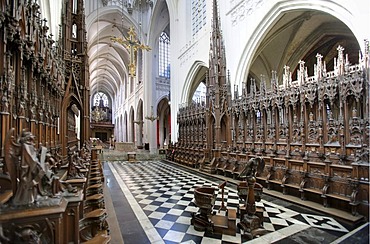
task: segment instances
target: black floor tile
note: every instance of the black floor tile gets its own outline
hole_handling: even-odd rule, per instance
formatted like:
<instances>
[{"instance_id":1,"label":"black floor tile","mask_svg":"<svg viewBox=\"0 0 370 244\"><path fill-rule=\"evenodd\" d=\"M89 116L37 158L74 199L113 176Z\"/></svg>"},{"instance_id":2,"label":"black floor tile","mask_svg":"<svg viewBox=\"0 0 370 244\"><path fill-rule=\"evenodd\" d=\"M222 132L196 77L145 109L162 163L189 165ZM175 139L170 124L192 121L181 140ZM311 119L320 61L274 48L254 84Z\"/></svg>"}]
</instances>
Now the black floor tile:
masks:
<instances>
[{"instance_id":1,"label":"black floor tile","mask_svg":"<svg viewBox=\"0 0 370 244\"><path fill-rule=\"evenodd\" d=\"M194 194L194 188L202 185L207 186L215 187L218 194L217 186L224 181L213 177L212 177L177 166L174 164L166 164L162 162L146 162L133 165L131 163L126 165L117 163L115 167L122 167L123 174L125 167L129 170L125 176L121 175L122 180L127 183L127 187L134 186L135 190L142 191L145 198L136 199L137 203L143 199L152 201L149 205L158 207L154 212L167 213L172 209L165 207L160 207L164 202L154 200L158 197L149 196L154 192L162 194L162 198L167 198L166 203L171 203L176 204L171 208L182 212L180 216L191 218L193 212L185 211L186 207L195 206L192 197L184 197L185 194L191 195ZM122 234L126 243L149 243L149 239L147 238L143 229L138 221L135 222L136 216L132 211L127 199L123 196L120 188L110 170L105 169L107 172L106 177L109 182L113 202L116 212ZM310 227L288 237L274 242L279 244L292 243L303 244L318 243L322 244L329 243L347 234L339 229L336 231L314 227ZM286 208L298 213L291 220L287 219L286 221L291 228L297 220L303 225L308 223L300 214L307 214L321 216L326 216L324 214L284 200L275 198L264 194L261 198L265 201L264 206L274 208L269 202ZM165 214L162 220L173 222L171 230L185 233L182 243L191 240L195 243L201 243L202 237L186 233L190 225L185 224L175 223L179 216L169 214ZM369 231L368 226L351 237L346 239L341 243L360 244L369 242ZM269 216L264 218L265 223L270 223L277 231L287 227L284 225L272 224L269 218L273 217L278 219L280 214L285 212L284 208L279 208L279 213L269 212L265 213ZM234 195L236 186L230 183L228 191L225 191L225 199L238 199L238 196ZM216 240L222 240L222 235L208 231L202 233L205 237L212 238ZM163 238L169 230L161 228L156 228L159 235ZM187 205L177 205L179 200L170 198L173 196L182 196L181 201L187 202ZM161 220L149 218L152 225L154 226ZM238 204L228 202L227 207L237 207ZM342 224L349 231L357 227L355 226L347 226ZM148 217L153 211L143 210ZM149 204L138 204L143 209ZM242 237L241 242L247 241L246 237ZM218 209L218 205L215 205L214 211ZM316 224L321 220L313 220ZM165 194L169 191L175 194ZM174 243L172 242L163 240L166 243ZM217 200L221 201L219 194ZM329 221L324 218L322 222ZM151 189L151 191L145 192L147 189ZM182 192L177 192L180 188ZM229 242L222 241L225 244Z\"/></svg>"}]
</instances>

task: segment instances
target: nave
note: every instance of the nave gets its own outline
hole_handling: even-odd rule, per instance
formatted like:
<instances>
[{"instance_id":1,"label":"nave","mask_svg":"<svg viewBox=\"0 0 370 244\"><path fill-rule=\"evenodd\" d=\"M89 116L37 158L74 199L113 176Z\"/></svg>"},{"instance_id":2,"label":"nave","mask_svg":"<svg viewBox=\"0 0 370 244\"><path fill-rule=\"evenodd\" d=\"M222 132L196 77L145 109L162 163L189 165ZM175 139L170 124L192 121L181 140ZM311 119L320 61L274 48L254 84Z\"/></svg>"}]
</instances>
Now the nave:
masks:
<instances>
[{"instance_id":1,"label":"nave","mask_svg":"<svg viewBox=\"0 0 370 244\"><path fill-rule=\"evenodd\" d=\"M195 187L207 186L217 188L224 180L203 174L185 167L181 167L169 161L161 161L143 161L134 162L120 161L104 162L104 172L106 179L106 186L105 193L107 201L108 219L113 243L123 242L128 243L259 243L369 243L369 223L358 223L354 225L350 225L323 213L283 200L263 194L261 202L257 202L257 206L264 209L264 216L263 226L269 233L258 238L248 241L243 237L238 229L236 236L225 235L196 231L191 224L191 213L199 211L194 202L194 191ZM230 180L225 187L224 202L228 208L237 208L239 202L235 184ZM224 210L218 211L222 203L222 196L219 190L214 207L214 214L224 214Z\"/></svg>"}]
</instances>

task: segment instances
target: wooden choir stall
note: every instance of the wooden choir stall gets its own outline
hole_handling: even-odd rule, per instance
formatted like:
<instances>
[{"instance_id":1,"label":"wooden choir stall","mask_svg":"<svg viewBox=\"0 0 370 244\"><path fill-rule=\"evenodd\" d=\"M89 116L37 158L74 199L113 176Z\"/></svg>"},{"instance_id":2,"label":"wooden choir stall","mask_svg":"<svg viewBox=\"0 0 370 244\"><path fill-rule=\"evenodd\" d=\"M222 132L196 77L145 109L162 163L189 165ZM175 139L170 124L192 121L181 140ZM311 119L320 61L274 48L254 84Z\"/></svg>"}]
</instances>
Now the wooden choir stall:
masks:
<instances>
[{"instance_id":1,"label":"wooden choir stall","mask_svg":"<svg viewBox=\"0 0 370 244\"><path fill-rule=\"evenodd\" d=\"M167 150L167 159L205 172L236 178L249 160L258 157L263 158L266 165L263 171L258 173L256 177L257 182L267 189L296 197L303 200L319 203L325 208L332 208L351 213L354 219L369 216L369 162L370 106L369 101L370 77L370 62L369 41L365 40L364 50L346 55L344 46L338 45L333 48L330 57L325 57L319 53L310 61L311 67L306 67L304 60L300 60L293 72L286 65L282 71L271 71L270 81L262 75L260 81L253 78L244 81L240 93L237 85L232 92L230 77L227 73L225 52L222 43L222 37L217 15L217 6L214 6L213 27L210 48L209 69L204 81L206 85L206 100L180 105L177 115L178 131L178 141L174 144L170 144ZM330 60L332 64L327 68L326 60ZM280 72L283 77L277 77Z\"/></svg>"},{"instance_id":2,"label":"wooden choir stall","mask_svg":"<svg viewBox=\"0 0 370 244\"><path fill-rule=\"evenodd\" d=\"M101 164L90 141L90 99L84 6L83 0L63 1L62 17L57 38L50 33L47 20L43 19L38 1L16 1L0 0L0 57L0 98L0 223L0 243L108 243L110 239L103 193L104 177Z\"/></svg>"},{"instance_id":3,"label":"wooden choir stall","mask_svg":"<svg viewBox=\"0 0 370 244\"><path fill-rule=\"evenodd\" d=\"M38 152L34 145L34 135L25 129L20 135L16 135L13 128L8 133L5 143L5 150L9 152L5 158L5 164L0 175L1 182L0 200L0 243L109 243L110 239L103 193L104 178L101 161L91 159L92 149L89 144L85 144L82 149L70 148L68 157L69 161L64 165L61 158L48 152L47 148L43 147Z\"/></svg>"}]
</instances>

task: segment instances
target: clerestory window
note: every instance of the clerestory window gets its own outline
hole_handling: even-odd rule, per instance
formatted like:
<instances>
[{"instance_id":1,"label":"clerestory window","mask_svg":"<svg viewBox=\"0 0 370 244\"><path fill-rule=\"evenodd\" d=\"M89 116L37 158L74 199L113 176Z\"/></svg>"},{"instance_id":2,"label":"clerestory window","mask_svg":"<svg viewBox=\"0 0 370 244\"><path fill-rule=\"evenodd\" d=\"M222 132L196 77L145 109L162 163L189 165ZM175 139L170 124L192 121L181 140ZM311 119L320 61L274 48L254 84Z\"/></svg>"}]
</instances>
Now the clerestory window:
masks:
<instances>
[{"instance_id":1,"label":"clerestory window","mask_svg":"<svg viewBox=\"0 0 370 244\"><path fill-rule=\"evenodd\" d=\"M159 38L159 76L162 77L170 78L170 58L169 60L170 54L170 39L166 32L162 32Z\"/></svg>"},{"instance_id":2,"label":"clerestory window","mask_svg":"<svg viewBox=\"0 0 370 244\"><path fill-rule=\"evenodd\" d=\"M193 35L197 34L200 30L206 23L206 0L192 0L192 11L192 33Z\"/></svg>"}]
</instances>

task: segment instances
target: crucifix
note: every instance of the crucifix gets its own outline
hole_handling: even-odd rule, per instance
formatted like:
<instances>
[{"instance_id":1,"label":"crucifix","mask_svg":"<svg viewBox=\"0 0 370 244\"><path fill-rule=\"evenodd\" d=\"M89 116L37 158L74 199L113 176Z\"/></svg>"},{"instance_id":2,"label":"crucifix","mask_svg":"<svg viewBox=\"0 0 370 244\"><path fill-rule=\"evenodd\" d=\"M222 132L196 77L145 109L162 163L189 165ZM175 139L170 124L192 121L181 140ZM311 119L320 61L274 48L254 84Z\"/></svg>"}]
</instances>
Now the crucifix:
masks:
<instances>
[{"instance_id":1,"label":"crucifix","mask_svg":"<svg viewBox=\"0 0 370 244\"><path fill-rule=\"evenodd\" d=\"M123 38L116 37L112 37L111 40L125 46L125 48L129 50L130 56L130 62L128 67L129 69L129 74L132 78L136 76L136 54L139 49L149 51L152 49L150 47L144 44L141 44L136 38L136 33L134 29L134 27L130 27L128 32L127 32L129 36L127 37L124 36Z\"/></svg>"}]
</instances>

